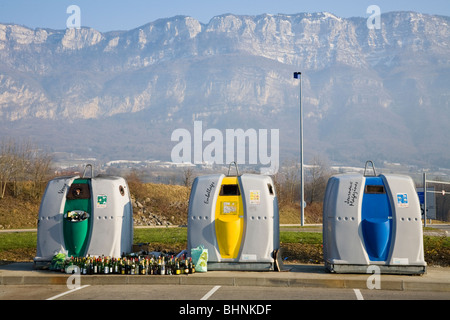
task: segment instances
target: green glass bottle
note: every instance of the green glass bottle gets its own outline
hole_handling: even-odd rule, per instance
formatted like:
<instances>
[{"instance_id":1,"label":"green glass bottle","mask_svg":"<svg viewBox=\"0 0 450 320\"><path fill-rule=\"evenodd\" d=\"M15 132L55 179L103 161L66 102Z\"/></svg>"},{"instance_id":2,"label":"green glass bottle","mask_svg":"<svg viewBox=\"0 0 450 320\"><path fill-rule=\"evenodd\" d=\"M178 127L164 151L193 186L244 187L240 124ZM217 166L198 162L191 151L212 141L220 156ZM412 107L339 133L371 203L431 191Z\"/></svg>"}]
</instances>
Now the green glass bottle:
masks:
<instances>
[{"instance_id":1,"label":"green glass bottle","mask_svg":"<svg viewBox=\"0 0 450 320\"><path fill-rule=\"evenodd\" d=\"M189 264L187 259L185 256L184 265L184 273L187 274L189 273Z\"/></svg>"},{"instance_id":2,"label":"green glass bottle","mask_svg":"<svg viewBox=\"0 0 450 320\"><path fill-rule=\"evenodd\" d=\"M109 274L109 263L107 258L105 258L103 262L103 270L104 272L102 273L106 274Z\"/></svg>"},{"instance_id":3,"label":"green glass bottle","mask_svg":"<svg viewBox=\"0 0 450 320\"><path fill-rule=\"evenodd\" d=\"M118 261L119 269L119 273L123 275L125 274L125 267L124 269L123 259L121 258L117 259L120 261Z\"/></svg>"},{"instance_id":4,"label":"green glass bottle","mask_svg":"<svg viewBox=\"0 0 450 320\"><path fill-rule=\"evenodd\" d=\"M119 272L119 266L118 259L114 258L113 259L113 268L114 272L112 273L117 274L119 274L120 270Z\"/></svg>"},{"instance_id":5,"label":"green glass bottle","mask_svg":"<svg viewBox=\"0 0 450 320\"><path fill-rule=\"evenodd\" d=\"M139 275L139 263L138 258L135 258L135 275Z\"/></svg>"},{"instance_id":6,"label":"green glass bottle","mask_svg":"<svg viewBox=\"0 0 450 320\"><path fill-rule=\"evenodd\" d=\"M166 269L165 258L163 255L161 265L161 275L165 275L166 273Z\"/></svg>"},{"instance_id":7,"label":"green glass bottle","mask_svg":"<svg viewBox=\"0 0 450 320\"><path fill-rule=\"evenodd\" d=\"M145 275L145 271L144 260L140 258L139 259L139 275Z\"/></svg>"},{"instance_id":8,"label":"green glass bottle","mask_svg":"<svg viewBox=\"0 0 450 320\"><path fill-rule=\"evenodd\" d=\"M132 258L131 257L132 262L131 260L130 273L131 275L135 275L135 267L136 269L135 260Z\"/></svg>"},{"instance_id":9,"label":"green glass bottle","mask_svg":"<svg viewBox=\"0 0 450 320\"><path fill-rule=\"evenodd\" d=\"M180 275L181 274L181 270L180 263L178 258L176 258L175 261L175 273L176 275Z\"/></svg>"},{"instance_id":10,"label":"green glass bottle","mask_svg":"<svg viewBox=\"0 0 450 320\"><path fill-rule=\"evenodd\" d=\"M193 267L192 257L190 257L189 260L189 264L188 271L189 269L189 274L191 274L195 272L195 269Z\"/></svg>"}]
</instances>

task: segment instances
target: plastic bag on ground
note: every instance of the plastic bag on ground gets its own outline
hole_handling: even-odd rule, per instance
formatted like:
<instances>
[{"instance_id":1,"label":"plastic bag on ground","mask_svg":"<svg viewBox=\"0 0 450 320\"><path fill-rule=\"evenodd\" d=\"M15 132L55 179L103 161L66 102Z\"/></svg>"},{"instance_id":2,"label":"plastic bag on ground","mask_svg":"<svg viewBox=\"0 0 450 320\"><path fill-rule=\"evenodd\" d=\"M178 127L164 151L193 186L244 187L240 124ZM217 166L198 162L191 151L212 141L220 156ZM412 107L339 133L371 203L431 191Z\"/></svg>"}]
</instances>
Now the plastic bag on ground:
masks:
<instances>
[{"instance_id":1,"label":"plastic bag on ground","mask_svg":"<svg viewBox=\"0 0 450 320\"><path fill-rule=\"evenodd\" d=\"M192 260L195 265L195 271L198 272L207 272L207 270L208 250L206 249L202 246L197 246L199 247L193 248L191 250L191 254Z\"/></svg>"},{"instance_id":2,"label":"plastic bag on ground","mask_svg":"<svg viewBox=\"0 0 450 320\"><path fill-rule=\"evenodd\" d=\"M53 256L50 267L50 270L56 271L60 271L64 269L65 265L65 261L67 256L66 253L62 252L58 252Z\"/></svg>"}]
</instances>

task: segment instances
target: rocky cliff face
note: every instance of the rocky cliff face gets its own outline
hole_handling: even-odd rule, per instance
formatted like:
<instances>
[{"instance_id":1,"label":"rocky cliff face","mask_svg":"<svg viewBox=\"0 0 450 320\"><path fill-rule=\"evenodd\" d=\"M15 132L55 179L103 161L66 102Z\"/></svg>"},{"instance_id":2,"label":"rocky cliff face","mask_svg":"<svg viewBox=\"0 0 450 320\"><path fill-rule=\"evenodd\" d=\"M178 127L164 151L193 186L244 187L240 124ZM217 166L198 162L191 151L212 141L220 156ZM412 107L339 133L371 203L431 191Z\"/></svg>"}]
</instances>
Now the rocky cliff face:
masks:
<instances>
[{"instance_id":1,"label":"rocky cliff face","mask_svg":"<svg viewBox=\"0 0 450 320\"><path fill-rule=\"evenodd\" d=\"M295 150L287 145L298 144L294 138L298 131L298 82L291 78L293 71L303 71L303 101L305 112L306 144L310 153L326 153L333 160L345 159L357 153L365 159L377 150L377 157L399 161L407 157L417 158L427 152L427 161L440 163L449 157L439 150L450 145L442 134L450 121L450 18L409 12L395 12L381 15L381 29L368 30L365 18L342 19L329 13L282 15L238 16L230 14L215 17L206 25L190 17L180 16L155 21L132 30L103 33L88 28L60 30L32 29L16 25L0 25L0 118L6 128L20 128L19 124L31 121L53 121L57 122L111 119L121 117L121 123L125 128L134 116L168 132L182 125L192 125L193 120L203 120L208 126L221 129L230 127L283 128L280 138L287 149Z\"/></svg>"}]
</instances>

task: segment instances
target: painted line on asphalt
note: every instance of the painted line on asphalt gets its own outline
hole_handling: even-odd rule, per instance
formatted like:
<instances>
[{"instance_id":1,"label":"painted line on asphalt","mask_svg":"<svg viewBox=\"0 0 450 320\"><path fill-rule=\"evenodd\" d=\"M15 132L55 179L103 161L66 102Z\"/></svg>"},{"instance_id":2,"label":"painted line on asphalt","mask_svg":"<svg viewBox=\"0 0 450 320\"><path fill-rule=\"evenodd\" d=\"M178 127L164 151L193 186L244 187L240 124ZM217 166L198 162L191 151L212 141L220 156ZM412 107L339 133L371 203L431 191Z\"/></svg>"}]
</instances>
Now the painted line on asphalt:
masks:
<instances>
[{"instance_id":1,"label":"painted line on asphalt","mask_svg":"<svg viewBox=\"0 0 450 320\"><path fill-rule=\"evenodd\" d=\"M49 298L45 300L54 300L63 296L79 290L90 286L91 285L86 285L73 289L70 290L57 295Z\"/></svg>"},{"instance_id":2,"label":"painted line on asphalt","mask_svg":"<svg viewBox=\"0 0 450 320\"><path fill-rule=\"evenodd\" d=\"M203 296L200 300L207 300L222 286L216 286L212 288L208 293Z\"/></svg>"},{"instance_id":3,"label":"painted line on asphalt","mask_svg":"<svg viewBox=\"0 0 450 320\"><path fill-rule=\"evenodd\" d=\"M364 300L364 298L361 293L359 289L353 289L355 293L357 300Z\"/></svg>"}]
</instances>

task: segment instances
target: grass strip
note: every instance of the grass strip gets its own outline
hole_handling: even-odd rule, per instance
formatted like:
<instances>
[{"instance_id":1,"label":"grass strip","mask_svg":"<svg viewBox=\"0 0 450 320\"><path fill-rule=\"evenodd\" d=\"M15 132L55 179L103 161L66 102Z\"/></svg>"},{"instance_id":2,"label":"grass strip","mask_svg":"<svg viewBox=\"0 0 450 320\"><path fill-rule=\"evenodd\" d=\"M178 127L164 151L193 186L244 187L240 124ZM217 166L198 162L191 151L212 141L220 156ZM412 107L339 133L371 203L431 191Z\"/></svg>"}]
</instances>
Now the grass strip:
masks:
<instances>
[{"instance_id":1,"label":"grass strip","mask_svg":"<svg viewBox=\"0 0 450 320\"><path fill-rule=\"evenodd\" d=\"M186 248L187 244L187 228L136 228L134 231L134 243L148 243L153 244L155 250L181 250ZM10 233L0 233L0 260L30 259L35 253L37 241L37 232L12 232ZM315 232L280 231L280 238L281 246L287 248L287 251L292 251L293 256L300 256L302 254L306 256L317 255L315 252L322 244L322 234ZM424 236L424 248L425 260L431 265L450 266L450 237ZM318 260L317 257L312 260Z\"/></svg>"}]
</instances>

